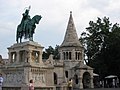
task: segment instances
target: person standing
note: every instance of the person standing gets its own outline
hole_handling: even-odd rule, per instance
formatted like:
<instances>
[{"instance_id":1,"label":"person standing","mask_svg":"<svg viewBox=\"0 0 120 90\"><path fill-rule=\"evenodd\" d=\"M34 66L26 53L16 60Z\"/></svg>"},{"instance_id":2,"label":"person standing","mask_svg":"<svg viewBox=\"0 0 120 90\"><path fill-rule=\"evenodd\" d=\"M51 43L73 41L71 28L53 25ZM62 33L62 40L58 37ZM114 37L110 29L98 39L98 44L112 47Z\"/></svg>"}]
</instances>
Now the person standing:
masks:
<instances>
[{"instance_id":1,"label":"person standing","mask_svg":"<svg viewBox=\"0 0 120 90\"><path fill-rule=\"evenodd\" d=\"M116 84L115 83L115 78L114 80L113 78L112 83L113 88L115 88Z\"/></svg>"},{"instance_id":2,"label":"person standing","mask_svg":"<svg viewBox=\"0 0 120 90\"><path fill-rule=\"evenodd\" d=\"M34 90L34 86L32 78L29 82L29 90Z\"/></svg>"},{"instance_id":3,"label":"person standing","mask_svg":"<svg viewBox=\"0 0 120 90\"><path fill-rule=\"evenodd\" d=\"M68 82L68 90L72 90L73 80L71 78Z\"/></svg>"},{"instance_id":4,"label":"person standing","mask_svg":"<svg viewBox=\"0 0 120 90\"><path fill-rule=\"evenodd\" d=\"M0 72L0 90L2 90L2 86L3 80L2 74Z\"/></svg>"},{"instance_id":5,"label":"person standing","mask_svg":"<svg viewBox=\"0 0 120 90\"><path fill-rule=\"evenodd\" d=\"M29 5L28 9L25 10L25 13L21 14L23 15L22 21L21 19L21 23L23 31L24 31L25 27L25 26L30 19L31 19L29 13L31 7Z\"/></svg>"}]
</instances>

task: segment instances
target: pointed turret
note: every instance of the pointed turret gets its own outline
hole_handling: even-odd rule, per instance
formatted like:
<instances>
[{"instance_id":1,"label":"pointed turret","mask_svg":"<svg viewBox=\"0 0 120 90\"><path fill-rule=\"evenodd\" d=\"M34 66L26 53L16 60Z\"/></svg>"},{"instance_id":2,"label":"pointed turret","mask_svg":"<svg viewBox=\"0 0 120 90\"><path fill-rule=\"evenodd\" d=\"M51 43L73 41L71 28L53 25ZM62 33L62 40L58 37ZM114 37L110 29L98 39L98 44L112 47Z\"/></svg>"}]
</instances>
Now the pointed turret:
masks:
<instances>
[{"instance_id":1,"label":"pointed turret","mask_svg":"<svg viewBox=\"0 0 120 90\"><path fill-rule=\"evenodd\" d=\"M70 15L66 31L64 39L60 47L58 48L60 56L60 61L63 61L63 70L64 80L66 80L66 82L71 78L73 78L74 81L76 77L79 82L79 86L78 83L74 83L76 88L78 88L83 89L84 83L82 81L84 80L84 76L85 78L87 74L88 75L90 76L89 82L90 80L89 87L93 88L93 78L90 78L93 77L93 69L90 67L86 65L84 65L84 48L81 44L78 38L76 30L73 19L72 14L72 12L70 12ZM81 78L78 78L79 77Z\"/></svg>"},{"instance_id":2,"label":"pointed turret","mask_svg":"<svg viewBox=\"0 0 120 90\"><path fill-rule=\"evenodd\" d=\"M64 47L69 46L82 46L79 40L77 35L76 30L73 19L72 14L72 12L70 12L70 15L67 28L66 32L63 43L62 42L61 47L63 47L66 46Z\"/></svg>"}]
</instances>

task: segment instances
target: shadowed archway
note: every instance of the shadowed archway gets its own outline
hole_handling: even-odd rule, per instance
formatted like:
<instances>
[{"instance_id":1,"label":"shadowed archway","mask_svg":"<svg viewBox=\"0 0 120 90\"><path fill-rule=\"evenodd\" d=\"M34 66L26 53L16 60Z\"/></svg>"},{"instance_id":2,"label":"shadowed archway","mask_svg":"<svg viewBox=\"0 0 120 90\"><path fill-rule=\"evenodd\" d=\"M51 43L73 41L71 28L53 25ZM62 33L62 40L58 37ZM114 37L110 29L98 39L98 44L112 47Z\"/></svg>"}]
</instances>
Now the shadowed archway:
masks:
<instances>
[{"instance_id":1,"label":"shadowed archway","mask_svg":"<svg viewBox=\"0 0 120 90\"><path fill-rule=\"evenodd\" d=\"M54 84L57 84L57 75L54 71Z\"/></svg>"},{"instance_id":2,"label":"shadowed archway","mask_svg":"<svg viewBox=\"0 0 120 90\"><path fill-rule=\"evenodd\" d=\"M90 77L90 73L89 72L85 72L83 75L83 81L82 79L83 84L83 88L90 88L91 87L90 82L91 82L90 79L91 81Z\"/></svg>"}]
</instances>

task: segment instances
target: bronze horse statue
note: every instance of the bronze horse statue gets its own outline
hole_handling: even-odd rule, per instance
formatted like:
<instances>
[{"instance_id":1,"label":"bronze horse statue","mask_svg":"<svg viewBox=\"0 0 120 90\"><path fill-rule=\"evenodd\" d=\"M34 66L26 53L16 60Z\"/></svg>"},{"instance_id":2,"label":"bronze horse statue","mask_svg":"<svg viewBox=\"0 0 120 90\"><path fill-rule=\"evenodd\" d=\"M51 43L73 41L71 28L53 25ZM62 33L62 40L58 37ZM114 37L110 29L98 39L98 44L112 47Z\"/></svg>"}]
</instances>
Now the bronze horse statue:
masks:
<instances>
[{"instance_id":1,"label":"bronze horse statue","mask_svg":"<svg viewBox=\"0 0 120 90\"><path fill-rule=\"evenodd\" d=\"M22 40L22 38L23 36L26 40L28 37L30 41L33 41L33 35L35 31L36 25L37 23L38 25L41 18L42 18L41 15L35 15L33 18L28 20L24 26L24 28L22 24L19 24L17 28L16 40L18 44L19 42L19 38L20 40L20 44Z\"/></svg>"}]
</instances>

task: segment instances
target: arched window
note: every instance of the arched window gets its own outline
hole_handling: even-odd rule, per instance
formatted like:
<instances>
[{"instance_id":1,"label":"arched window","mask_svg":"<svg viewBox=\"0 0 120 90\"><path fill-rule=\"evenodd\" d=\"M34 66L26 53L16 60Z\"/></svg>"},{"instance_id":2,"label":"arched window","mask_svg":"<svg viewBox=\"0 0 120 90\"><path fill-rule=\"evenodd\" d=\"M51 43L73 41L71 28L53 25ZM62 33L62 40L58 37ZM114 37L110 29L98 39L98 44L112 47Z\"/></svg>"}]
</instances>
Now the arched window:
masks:
<instances>
[{"instance_id":1,"label":"arched window","mask_svg":"<svg viewBox=\"0 0 120 90\"><path fill-rule=\"evenodd\" d=\"M16 56L17 56L16 52L12 52L11 55L11 61L12 63L16 61Z\"/></svg>"},{"instance_id":2,"label":"arched window","mask_svg":"<svg viewBox=\"0 0 120 90\"><path fill-rule=\"evenodd\" d=\"M68 52L66 52L66 58L68 61Z\"/></svg>"},{"instance_id":3,"label":"arched window","mask_svg":"<svg viewBox=\"0 0 120 90\"><path fill-rule=\"evenodd\" d=\"M69 52L69 58L71 61L71 52Z\"/></svg>"},{"instance_id":4,"label":"arched window","mask_svg":"<svg viewBox=\"0 0 120 90\"><path fill-rule=\"evenodd\" d=\"M80 51L78 54L78 60L80 60Z\"/></svg>"},{"instance_id":5,"label":"arched window","mask_svg":"<svg viewBox=\"0 0 120 90\"><path fill-rule=\"evenodd\" d=\"M68 77L68 71L65 71L65 75L67 79Z\"/></svg>"},{"instance_id":6,"label":"arched window","mask_svg":"<svg viewBox=\"0 0 120 90\"><path fill-rule=\"evenodd\" d=\"M54 84L57 84L57 75L54 71Z\"/></svg>"},{"instance_id":7,"label":"arched window","mask_svg":"<svg viewBox=\"0 0 120 90\"><path fill-rule=\"evenodd\" d=\"M19 57L20 62L23 62L25 59L25 50L21 50L19 53L20 56Z\"/></svg>"},{"instance_id":8,"label":"arched window","mask_svg":"<svg viewBox=\"0 0 120 90\"><path fill-rule=\"evenodd\" d=\"M78 84L79 83L78 79L78 75L74 75L75 79L75 83Z\"/></svg>"},{"instance_id":9,"label":"arched window","mask_svg":"<svg viewBox=\"0 0 120 90\"><path fill-rule=\"evenodd\" d=\"M75 52L75 58L77 61L77 52Z\"/></svg>"},{"instance_id":10,"label":"arched window","mask_svg":"<svg viewBox=\"0 0 120 90\"><path fill-rule=\"evenodd\" d=\"M77 60L81 60L82 58L81 52L75 52L75 59Z\"/></svg>"},{"instance_id":11,"label":"arched window","mask_svg":"<svg viewBox=\"0 0 120 90\"><path fill-rule=\"evenodd\" d=\"M89 72L84 72L83 77L83 81L82 79L83 84L83 88L90 88L91 84L90 81L91 83L91 77Z\"/></svg>"}]
</instances>

